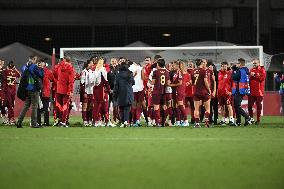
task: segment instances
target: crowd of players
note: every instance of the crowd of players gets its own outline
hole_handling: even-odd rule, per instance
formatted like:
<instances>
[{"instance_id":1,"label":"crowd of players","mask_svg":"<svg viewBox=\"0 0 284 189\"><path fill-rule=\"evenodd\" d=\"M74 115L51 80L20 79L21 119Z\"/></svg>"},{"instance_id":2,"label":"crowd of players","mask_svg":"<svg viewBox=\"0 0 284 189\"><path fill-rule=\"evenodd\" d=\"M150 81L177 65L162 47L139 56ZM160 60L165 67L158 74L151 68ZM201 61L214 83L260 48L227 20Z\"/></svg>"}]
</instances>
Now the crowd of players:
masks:
<instances>
[{"instance_id":1,"label":"crowd of players","mask_svg":"<svg viewBox=\"0 0 284 189\"><path fill-rule=\"evenodd\" d=\"M84 126L108 126L112 127L142 126L140 122L143 116L148 126L190 126L199 127L202 122L207 127L214 124L237 126L241 125L241 115L245 118L244 125L259 124L261 115L266 73L258 58L253 60L253 67L249 70L245 65L245 60L241 58L234 64L226 62L221 62L221 69L217 71L215 65L209 60L204 59L190 60L178 60L167 63L160 55L156 55L153 60L149 57L145 58L143 64L133 62L123 57L111 59L108 65L104 57L93 57L86 61L81 73L76 73L72 64L70 57L64 57L51 71L47 67L45 61L34 56L30 57L26 67L31 64L38 65L34 68L39 70L43 86L40 92L40 98L37 109L37 113L33 110L31 126L37 128L43 126L49 126L49 103L52 98L53 106L54 126L68 127L75 79L80 81L80 100L82 104L82 117ZM14 105L16 93L16 81L21 75L12 62L5 67L2 59L0 63L1 89L1 115L4 119L4 124L17 125L20 129L25 112L21 113L22 117L16 122L14 116ZM242 109L241 104L244 95L248 95L248 114ZM253 118L253 107L255 103L257 107L256 122ZM218 106L221 107L221 120L218 124ZM44 112L44 124L41 123L41 116ZM33 104L33 99L29 100L26 105ZM110 107L112 107L112 120L110 116ZM8 108L8 117L5 113ZM24 67L20 72L25 72ZM188 119L190 113L190 122Z\"/></svg>"}]
</instances>

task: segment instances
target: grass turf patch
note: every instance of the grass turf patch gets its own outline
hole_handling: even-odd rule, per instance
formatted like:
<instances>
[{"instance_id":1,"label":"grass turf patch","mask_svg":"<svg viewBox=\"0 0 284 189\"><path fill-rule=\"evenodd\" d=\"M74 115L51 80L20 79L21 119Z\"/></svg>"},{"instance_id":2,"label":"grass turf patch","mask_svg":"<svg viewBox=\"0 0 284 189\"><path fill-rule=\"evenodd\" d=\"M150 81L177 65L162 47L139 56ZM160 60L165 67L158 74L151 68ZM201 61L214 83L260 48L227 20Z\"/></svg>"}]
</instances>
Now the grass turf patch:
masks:
<instances>
[{"instance_id":1,"label":"grass turf patch","mask_svg":"<svg viewBox=\"0 0 284 189\"><path fill-rule=\"evenodd\" d=\"M177 128L87 128L79 127L69 128L19 129L7 127L0 127L0 188L251 188L284 188L283 178L284 164L284 131L281 125L281 117L277 120L264 117L260 128L255 126L234 128L230 127L223 128L219 127L207 129ZM71 120L71 124L79 122L80 118L76 117Z\"/></svg>"}]
</instances>

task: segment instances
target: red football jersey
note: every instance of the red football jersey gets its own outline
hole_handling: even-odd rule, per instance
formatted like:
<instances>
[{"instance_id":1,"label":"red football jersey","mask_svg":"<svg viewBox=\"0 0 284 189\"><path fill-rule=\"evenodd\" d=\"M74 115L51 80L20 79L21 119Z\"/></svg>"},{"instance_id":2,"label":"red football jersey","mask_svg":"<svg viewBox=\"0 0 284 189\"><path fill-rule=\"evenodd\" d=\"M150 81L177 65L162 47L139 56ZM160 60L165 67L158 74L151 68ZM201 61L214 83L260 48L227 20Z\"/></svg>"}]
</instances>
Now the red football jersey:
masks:
<instances>
[{"instance_id":1,"label":"red football jersey","mask_svg":"<svg viewBox=\"0 0 284 189\"><path fill-rule=\"evenodd\" d=\"M54 80L53 84L53 88L56 92L56 87L57 89L56 85L58 80L58 69L61 63L62 65L63 63L63 61L60 62L54 66L53 71L53 76Z\"/></svg>"},{"instance_id":2,"label":"red football jersey","mask_svg":"<svg viewBox=\"0 0 284 189\"><path fill-rule=\"evenodd\" d=\"M189 81L192 80L193 70L194 69L188 69L188 71L187 69L188 75L189 79L188 77L189 80L186 84L185 90L186 96L187 97L192 97L193 95L193 86L191 82Z\"/></svg>"},{"instance_id":3,"label":"red football jersey","mask_svg":"<svg viewBox=\"0 0 284 189\"><path fill-rule=\"evenodd\" d=\"M232 88L232 82L231 75L231 71L222 71L220 70L218 74L218 94L219 98L221 96L228 96L228 93L231 92Z\"/></svg>"},{"instance_id":4,"label":"red football jersey","mask_svg":"<svg viewBox=\"0 0 284 189\"><path fill-rule=\"evenodd\" d=\"M208 78L208 82L211 90L213 90L214 86L213 84L213 80L212 77L214 73L213 72L213 71L208 68L206 70Z\"/></svg>"},{"instance_id":5,"label":"red football jersey","mask_svg":"<svg viewBox=\"0 0 284 189\"><path fill-rule=\"evenodd\" d=\"M266 72L264 68L259 66L260 67L254 68L253 67L250 71L250 73L254 73L254 76L250 75L250 83L251 95L254 96L263 96L264 94L264 88L265 84Z\"/></svg>"},{"instance_id":6,"label":"red football jersey","mask_svg":"<svg viewBox=\"0 0 284 189\"><path fill-rule=\"evenodd\" d=\"M11 69L7 67L8 68L4 70L3 75L3 87L4 91L11 90L16 91L16 79L20 77L20 75L19 71L13 68L14 69Z\"/></svg>"},{"instance_id":7,"label":"red football jersey","mask_svg":"<svg viewBox=\"0 0 284 189\"><path fill-rule=\"evenodd\" d=\"M198 69L194 69L194 74L193 74L195 89L194 95L199 96L205 96L209 95L209 91L207 89L205 85L204 79L207 79L208 77L208 72L206 72L206 69L200 68L196 68Z\"/></svg>"},{"instance_id":8,"label":"red football jersey","mask_svg":"<svg viewBox=\"0 0 284 189\"><path fill-rule=\"evenodd\" d=\"M178 94L182 94L185 95L186 87L188 84L189 86L190 77L188 73L183 73L182 76L182 85L178 86L177 88L177 92Z\"/></svg>"},{"instance_id":9,"label":"red football jersey","mask_svg":"<svg viewBox=\"0 0 284 189\"><path fill-rule=\"evenodd\" d=\"M144 72L144 76L145 78L143 82L144 86L144 88L147 88L147 85L151 71L152 71L151 66L151 64L147 64L143 70Z\"/></svg>"},{"instance_id":10,"label":"red football jersey","mask_svg":"<svg viewBox=\"0 0 284 189\"><path fill-rule=\"evenodd\" d=\"M158 69L153 72L153 76L152 79L155 79L155 82L152 94L154 95L161 94L165 94L166 92L167 81L168 82L170 80L169 73L165 68L161 69Z\"/></svg>"},{"instance_id":11,"label":"red football jersey","mask_svg":"<svg viewBox=\"0 0 284 189\"><path fill-rule=\"evenodd\" d=\"M0 71L0 99L2 102L5 98L5 95L3 91L3 79L4 81L3 74L5 69L3 68L1 68Z\"/></svg>"},{"instance_id":12,"label":"red football jersey","mask_svg":"<svg viewBox=\"0 0 284 189\"><path fill-rule=\"evenodd\" d=\"M5 69L3 68L1 68L0 71L0 89L4 88L3 87L4 77L4 73Z\"/></svg>"},{"instance_id":13,"label":"red football jersey","mask_svg":"<svg viewBox=\"0 0 284 189\"><path fill-rule=\"evenodd\" d=\"M178 84L180 80L181 82L183 80L182 73L179 71L174 71L173 77L172 80L173 85L174 84ZM175 86L177 87L172 87L176 93L180 93L180 91L179 86Z\"/></svg>"},{"instance_id":14,"label":"red football jersey","mask_svg":"<svg viewBox=\"0 0 284 189\"><path fill-rule=\"evenodd\" d=\"M54 78L52 72L46 67L43 68L44 72L43 83L42 96L45 97L50 97L50 82L54 82Z\"/></svg>"}]
</instances>

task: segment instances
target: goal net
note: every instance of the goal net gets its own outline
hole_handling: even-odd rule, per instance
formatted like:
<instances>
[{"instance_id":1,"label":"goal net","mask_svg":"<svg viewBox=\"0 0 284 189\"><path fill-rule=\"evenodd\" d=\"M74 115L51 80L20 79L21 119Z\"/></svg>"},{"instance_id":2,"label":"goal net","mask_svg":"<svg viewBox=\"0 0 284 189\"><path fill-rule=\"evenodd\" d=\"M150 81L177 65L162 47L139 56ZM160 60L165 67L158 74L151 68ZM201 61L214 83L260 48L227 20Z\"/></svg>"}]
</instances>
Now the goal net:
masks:
<instances>
[{"instance_id":1,"label":"goal net","mask_svg":"<svg viewBox=\"0 0 284 189\"><path fill-rule=\"evenodd\" d=\"M200 46L196 47L113 47L91 48L60 48L60 57L69 56L72 60L75 69L77 73L81 72L83 66L85 62L89 59L94 56L104 56L109 64L111 58L115 58L124 57L128 59L137 63L144 64L144 57L153 57L157 54L161 55L165 59L166 63L171 62L175 60L193 60L204 58L212 61L216 65L217 71L220 68L221 62L226 61L233 64L236 63L239 58L245 58L248 68L252 67L252 60L255 58L259 58L261 62L262 62L266 69L269 67L271 57L263 53L263 46ZM79 81L75 85L75 94L79 92Z\"/></svg>"}]
</instances>

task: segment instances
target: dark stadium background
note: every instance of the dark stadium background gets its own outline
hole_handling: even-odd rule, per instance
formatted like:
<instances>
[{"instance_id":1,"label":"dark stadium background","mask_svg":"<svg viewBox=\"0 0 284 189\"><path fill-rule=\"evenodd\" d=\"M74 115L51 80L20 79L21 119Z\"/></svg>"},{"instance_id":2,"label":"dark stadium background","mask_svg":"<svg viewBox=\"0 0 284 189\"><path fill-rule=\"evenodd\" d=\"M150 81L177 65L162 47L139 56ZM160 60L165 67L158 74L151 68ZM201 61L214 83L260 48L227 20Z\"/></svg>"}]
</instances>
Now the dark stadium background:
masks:
<instances>
[{"instance_id":1,"label":"dark stadium background","mask_svg":"<svg viewBox=\"0 0 284 189\"><path fill-rule=\"evenodd\" d=\"M200 41L222 41L234 43L240 45L257 45L257 0L153 0L98 0L94 1L82 0L27 0L23 1L17 0L0 0L0 48L15 42L19 42L26 45L44 52L48 54L52 54L52 48L56 48L56 53L59 57L59 47L105 47L124 46L137 41L141 41L152 46L176 46L188 43ZM259 45L263 45L265 53L273 55L283 52L284 44L284 1L276 0L259 0ZM266 90L276 90L272 83L267 84ZM268 78L272 78L274 73L268 73ZM172 35L169 37L162 36L164 33ZM47 42L46 38L52 39ZM274 80L268 79L271 83Z\"/></svg>"},{"instance_id":2,"label":"dark stadium background","mask_svg":"<svg viewBox=\"0 0 284 189\"><path fill-rule=\"evenodd\" d=\"M137 0L98 0L94 1L80 0L27 0L23 1L17 0L0 0L0 47L4 46L17 41L28 45L45 52L50 53L50 48L89 46L123 46L135 41L139 40L154 46L175 46L195 41L216 40L216 26L218 31L217 40L230 42L245 45L256 45L256 0L201 0L145 0L141 1ZM284 29L284 1L274 0L259 0L260 22L260 44L264 46L264 52L274 54L283 51L284 43L284 39L283 35ZM163 37L162 32L171 33L171 37ZM52 41L45 43L44 37L51 37Z\"/></svg>"}]
</instances>

